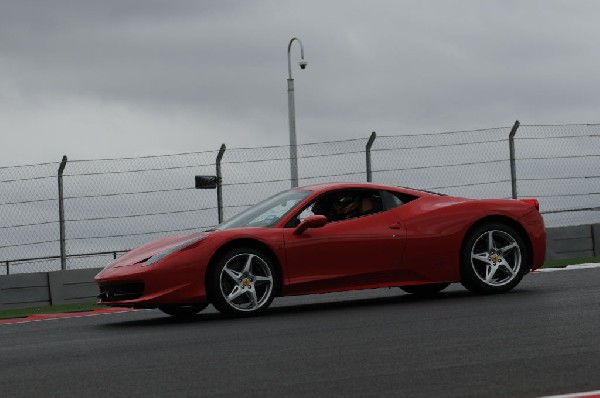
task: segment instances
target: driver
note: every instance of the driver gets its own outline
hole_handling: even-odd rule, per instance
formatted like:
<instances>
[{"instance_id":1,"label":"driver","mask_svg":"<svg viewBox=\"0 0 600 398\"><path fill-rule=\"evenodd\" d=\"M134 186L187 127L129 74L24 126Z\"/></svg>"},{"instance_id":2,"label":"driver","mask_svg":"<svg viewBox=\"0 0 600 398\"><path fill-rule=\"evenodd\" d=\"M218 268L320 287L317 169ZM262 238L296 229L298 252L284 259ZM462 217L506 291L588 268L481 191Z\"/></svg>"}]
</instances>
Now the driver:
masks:
<instances>
[{"instance_id":1,"label":"driver","mask_svg":"<svg viewBox=\"0 0 600 398\"><path fill-rule=\"evenodd\" d=\"M337 200L333 203L333 215L336 220L344 220L356 217L359 215L359 198L355 196L348 195L344 195Z\"/></svg>"}]
</instances>

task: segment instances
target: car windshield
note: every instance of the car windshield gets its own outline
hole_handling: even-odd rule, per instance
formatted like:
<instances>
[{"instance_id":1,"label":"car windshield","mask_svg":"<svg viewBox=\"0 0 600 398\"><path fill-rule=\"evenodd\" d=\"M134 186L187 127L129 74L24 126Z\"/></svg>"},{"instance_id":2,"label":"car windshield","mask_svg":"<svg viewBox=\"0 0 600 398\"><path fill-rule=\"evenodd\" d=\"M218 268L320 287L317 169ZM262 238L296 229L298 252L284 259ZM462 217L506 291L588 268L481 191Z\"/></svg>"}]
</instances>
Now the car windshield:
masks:
<instances>
[{"instance_id":1,"label":"car windshield","mask_svg":"<svg viewBox=\"0 0 600 398\"><path fill-rule=\"evenodd\" d=\"M247 209L221 224L216 227L217 230L221 230L233 228L248 227L273 227L291 210L304 199L310 195L313 191L293 189L281 192Z\"/></svg>"}]
</instances>

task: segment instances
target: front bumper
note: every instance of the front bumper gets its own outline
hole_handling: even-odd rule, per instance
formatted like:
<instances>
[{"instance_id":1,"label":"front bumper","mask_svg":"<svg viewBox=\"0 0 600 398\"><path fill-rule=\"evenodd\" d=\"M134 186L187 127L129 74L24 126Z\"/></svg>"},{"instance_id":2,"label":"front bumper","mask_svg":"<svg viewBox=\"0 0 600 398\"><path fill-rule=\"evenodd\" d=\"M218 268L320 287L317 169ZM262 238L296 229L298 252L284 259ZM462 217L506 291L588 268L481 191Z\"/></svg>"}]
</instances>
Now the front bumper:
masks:
<instances>
[{"instance_id":1,"label":"front bumper","mask_svg":"<svg viewBox=\"0 0 600 398\"><path fill-rule=\"evenodd\" d=\"M205 265L184 256L172 256L164 259L145 268L141 263L129 265L113 264L102 271L94 278L99 287L98 304L125 307L154 307L165 304L178 304L206 302L205 279Z\"/></svg>"}]
</instances>

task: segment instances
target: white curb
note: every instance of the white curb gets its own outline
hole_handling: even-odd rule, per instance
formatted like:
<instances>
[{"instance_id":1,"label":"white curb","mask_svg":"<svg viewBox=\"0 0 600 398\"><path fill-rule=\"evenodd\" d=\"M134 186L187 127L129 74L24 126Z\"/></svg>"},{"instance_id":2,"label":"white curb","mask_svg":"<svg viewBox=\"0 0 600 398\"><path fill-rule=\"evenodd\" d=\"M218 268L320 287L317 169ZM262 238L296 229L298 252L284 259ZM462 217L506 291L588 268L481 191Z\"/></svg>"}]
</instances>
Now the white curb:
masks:
<instances>
[{"instance_id":1,"label":"white curb","mask_svg":"<svg viewBox=\"0 0 600 398\"><path fill-rule=\"evenodd\" d=\"M558 395L542 397L540 398L579 398L588 397L586 398L600 397L600 390L596 390L598 391L594 391L579 393L560 395Z\"/></svg>"},{"instance_id":2,"label":"white curb","mask_svg":"<svg viewBox=\"0 0 600 398\"><path fill-rule=\"evenodd\" d=\"M583 263L585 264L570 265L566 267L560 268L547 268L537 269L536 272L552 272L570 270L587 269L600 268L600 263Z\"/></svg>"}]
</instances>

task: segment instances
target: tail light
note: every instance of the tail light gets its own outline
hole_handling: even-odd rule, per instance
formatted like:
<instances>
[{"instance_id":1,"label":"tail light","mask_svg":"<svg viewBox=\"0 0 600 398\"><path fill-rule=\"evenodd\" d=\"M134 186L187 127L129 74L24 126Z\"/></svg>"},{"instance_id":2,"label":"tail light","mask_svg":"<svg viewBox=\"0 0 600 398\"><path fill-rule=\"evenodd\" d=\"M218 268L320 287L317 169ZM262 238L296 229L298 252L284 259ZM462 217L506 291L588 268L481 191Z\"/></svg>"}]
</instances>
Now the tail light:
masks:
<instances>
[{"instance_id":1,"label":"tail light","mask_svg":"<svg viewBox=\"0 0 600 398\"><path fill-rule=\"evenodd\" d=\"M538 200L534 198L527 198L523 199L520 199L520 201L524 202L533 206L534 207L539 211L540 206Z\"/></svg>"}]
</instances>

